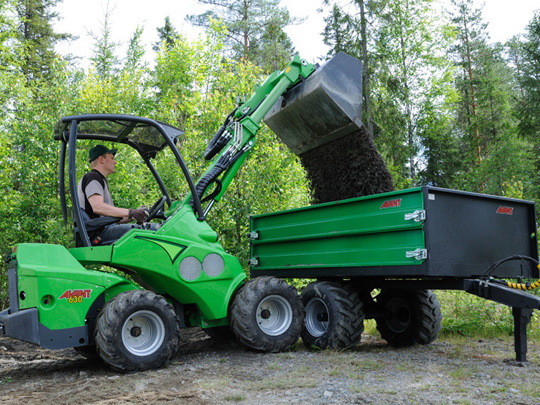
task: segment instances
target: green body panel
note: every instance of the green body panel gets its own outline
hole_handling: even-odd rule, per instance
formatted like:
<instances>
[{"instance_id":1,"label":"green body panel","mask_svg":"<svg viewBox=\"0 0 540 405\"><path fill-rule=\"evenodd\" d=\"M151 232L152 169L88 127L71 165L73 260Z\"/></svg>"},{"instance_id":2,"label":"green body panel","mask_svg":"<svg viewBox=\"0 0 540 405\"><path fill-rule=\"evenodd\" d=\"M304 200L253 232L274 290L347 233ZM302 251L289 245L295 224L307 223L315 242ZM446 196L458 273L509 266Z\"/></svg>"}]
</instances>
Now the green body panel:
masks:
<instances>
[{"instance_id":1,"label":"green body panel","mask_svg":"<svg viewBox=\"0 0 540 405\"><path fill-rule=\"evenodd\" d=\"M74 249L70 249L70 252L76 260L85 265L92 264L102 264L110 262L112 255L112 246L95 246L91 247L83 247Z\"/></svg>"},{"instance_id":2,"label":"green body panel","mask_svg":"<svg viewBox=\"0 0 540 405\"><path fill-rule=\"evenodd\" d=\"M423 195L420 188L388 193L334 202L303 208L251 217L251 231L259 234L252 241L251 255L258 263L251 268L254 275L258 270L281 269L329 268L334 267L401 265L418 265L421 261L413 257L406 257L406 252L426 248L422 221L406 220L405 215L423 209Z\"/></svg>"},{"instance_id":3,"label":"green body panel","mask_svg":"<svg viewBox=\"0 0 540 405\"><path fill-rule=\"evenodd\" d=\"M99 296L107 291L117 291L132 290L138 288L133 284L119 275L85 269L70 253L65 247L57 245L37 244L19 244L16 248L15 257L17 261L17 278L19 297L23 295L25 299L19 298L19 306L20 310L37 307L39 311L39 320L43 325L52 330L84 326L87 313L93 303Z\"/></svg>"},{"instance_id":4,"label":"green body panel","mask_svg":"<svg viewBox=\"0 0 540 405\"><path fill-rule=\"evenodd\" d=\"M246 276L238 260L225 252L222 246L217 241L217 235L205 221L198 221L190 205L184 205L156 231L133 229L111 246L72 249L73 256L80 260L82 264L94 264L103 259L102 263L134 273L134 277L142 286L147 286L159 294L172 297L183 305L195 304L201 313L196 324L202 326L212 321L219 320L226 320L229 302L234 293L243 282ZM180 263L187 257L196 258L201 264L206 256L211 253L217 254L224 260L224 271L217 276L209 276L203 270L195 280L187 280L182 277L179 270ZM111 256L107 256L107 248L111 248Z\"/></svg>"}]
</instances>

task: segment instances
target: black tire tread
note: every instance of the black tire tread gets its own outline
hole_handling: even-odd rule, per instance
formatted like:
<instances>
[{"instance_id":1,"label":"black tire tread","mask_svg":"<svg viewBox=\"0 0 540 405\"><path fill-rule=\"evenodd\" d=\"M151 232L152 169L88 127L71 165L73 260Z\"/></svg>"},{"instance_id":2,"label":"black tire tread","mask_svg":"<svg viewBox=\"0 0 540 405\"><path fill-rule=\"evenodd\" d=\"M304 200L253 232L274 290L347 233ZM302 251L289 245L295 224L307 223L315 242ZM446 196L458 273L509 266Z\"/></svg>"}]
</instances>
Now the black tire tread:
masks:
<instances>
[{"instance_id":1,"label":"black tire tread","mask_svg":"<svg viewBox=\"0 0 540 405\"><path fill-rule=\"evenodd\" d=\"M290 348L299 338L303 322L303 307L300 298L296 289L281 279L268 276L264 276L255 278L246 283L238 292L231 307L231 328L235 336L242 344L251 349L257 351L274 353L284 351ZM270 336L264 333L256 323L255 314L258 304L266 297L274 294L278 294L287 299L293 311L293 318L292 323L286 332L278 336Z\"/></svg>"},{"instance_id":2,"label":"black tire tread","mask_svg":"<svg viewBox=\"0 0 540 405\"><path fill-rule=\"evenodd\" d=\"M316 347L320 349L330 349L343 350L351 348L360 342L362 333L364 329L364 318L363 305L358 292L347 283L341 282L320 281L309 284L302 292L302 297L304 305L308 304L305 298L314 293L319 298L323 300L329 306L335 303L337 307L337 316L333 329L328 331L320 337L315 337L310 334L304 326L301 335L302 339L305 344L310 347Z\"/></svg>"},{"instance_id":3,"label":"black tire tread","mask_svg":"<svg viewBox=\"0 0 540 405\"><path fill-rule=\"evenodd\" d=\"M377 298L378 303L384 305L384 302L394 294L397 294L408 301L412 317L411 324L405 332L401 333L396 333L389 328L383 319L376 319L377 328L383 338L391 345L397 347L404 347L416 344L426 345L432 342L437 338L442 326L442 316L441 307L434 293L430 290L394 291L383 291Z\"/></svg>"},{"instance_id":4,"label":"black tire tread","mask_svg":"<svg viewBox=\"0 0 540 405\"><path fill-rule=\"evenodd\" d=\"M97 316L94 337L98 353L102 360L115 370L126 373L130 373L159 368L167 364L176 353L178 348L180 337L180 326L174 308L161 296L147 290L134 290L121 293L111 299ZM140 309L150 309L162 312L165 316L164 323L171 322L171 333L167 340L167 346L162 350L135 362L125 355L125 349L121 343L120 330L130 310L132 313Z\"/></svg>"}]
</instances>

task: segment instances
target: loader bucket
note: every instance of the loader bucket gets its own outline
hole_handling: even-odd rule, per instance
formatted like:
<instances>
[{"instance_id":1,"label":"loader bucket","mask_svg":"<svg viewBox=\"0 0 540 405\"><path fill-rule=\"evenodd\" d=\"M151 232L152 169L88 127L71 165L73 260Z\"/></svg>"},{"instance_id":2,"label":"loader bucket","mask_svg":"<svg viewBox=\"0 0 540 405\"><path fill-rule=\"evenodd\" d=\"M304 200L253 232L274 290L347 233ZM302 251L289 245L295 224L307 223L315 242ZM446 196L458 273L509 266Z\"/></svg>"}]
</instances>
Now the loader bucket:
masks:
<instances>
[{"instance_id":1,"label":"loader bucket","mask_svg":"<svg viewBox=\"0 0 540 405\"><path fill-rule=\"evenodd\" d=\"M394 189L390 173L372 138L361 122L362 92L362 66L360 61L344 53L338 54L298 85L292 88L276 102L263 120L294 153L299 156L311 186L314 203L322 203L392 191Z\"/></svg>"},{"instance_id":2,"label":"loader bucket","mask_svg":"<svg viewBox=\"0 0 540 405\"><path fill-rule=\"evenodd\" d=\"M362 125L361 118L362 96L362 65L359 60L344 53L340 52L324 65L318 69L304 81L292 88L277 101L265 117L264 121L272 130L295 154L300 155L358 130Z\"/></svg>"}]
</instances>

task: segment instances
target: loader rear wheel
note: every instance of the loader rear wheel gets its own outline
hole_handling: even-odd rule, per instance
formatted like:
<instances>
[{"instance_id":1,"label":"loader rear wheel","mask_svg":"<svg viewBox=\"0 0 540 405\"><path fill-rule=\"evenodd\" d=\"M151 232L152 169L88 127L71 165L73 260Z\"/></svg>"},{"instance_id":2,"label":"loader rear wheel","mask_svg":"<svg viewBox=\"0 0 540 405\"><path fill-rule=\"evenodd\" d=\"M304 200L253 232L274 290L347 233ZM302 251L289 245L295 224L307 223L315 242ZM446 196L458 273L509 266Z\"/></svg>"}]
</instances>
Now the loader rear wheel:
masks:
<instances>
[{"instance_id":1,"label":"loader rear wheel","mask_svg":"<svg viewBox=\"0 0 540 405\"><path fill-rule=\"evenodd\" d=\"M231 308L231 329L239 341L250 349L265 352L277 352L286 350L298 341L303 321L303 307L296 289L280 279L272 277L258 277L245 284L238 292Z\"/></svg>"},{"instance_id":2,"label":"loader rear wheel","mask_svg":"<svg viewBox=\"0 0 540 405\"><path fill-rule=\"evenodd\" d=\"M377 297L377 303L384 316L376 317L377 328L381 334L381 337L387 341L390 346L401 347L410 346L416 344L428 344L434 341L437 337L441 329L441 323L442 319L441 308L435 294L429 290L384 290Z\"/></svg>"},{"instance_id":3,"label":"loader rear wheel","mask_svg":"<svg viewBox=\"0 0 540 405\"><path fill-rule=\"evenodd\" d=\"M305 318L304 327L301 333L302 340L306 346L322 349L344 349L351 348L359 342L364 328L363 324L364 318L363 305L359 298L359 294L346 284L326 281L311 283L303 290L301 296L305 309Z\"/></svg>"},{"instance_id":4,"label":"loader rear wheel","mask_svg":"<svg viewBox=\"0 0 540 405\"><path fill-rule=\"evenodd\" d=\"M150 291L142 290L135 290L121 293L109 301L96 318L95 339L98 355L115 370L127 373L159 368L165 365L173 357L177 350L179 342L180 330L179 323L173 308L164 298Z\"/></svg>"}]
</instances>

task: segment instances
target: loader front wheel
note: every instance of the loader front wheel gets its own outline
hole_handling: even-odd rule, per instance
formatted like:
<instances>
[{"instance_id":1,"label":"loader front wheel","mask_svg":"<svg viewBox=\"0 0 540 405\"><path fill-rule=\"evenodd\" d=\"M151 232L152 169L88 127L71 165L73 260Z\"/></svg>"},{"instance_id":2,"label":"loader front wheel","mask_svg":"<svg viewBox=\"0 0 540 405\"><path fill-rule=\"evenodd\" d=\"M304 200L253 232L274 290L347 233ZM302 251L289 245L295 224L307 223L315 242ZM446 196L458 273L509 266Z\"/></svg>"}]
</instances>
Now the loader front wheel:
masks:
<instances>
[{"instance_id":1,"label":"loader front wheel","mask_svg":"<svg viewBox=\"0 0 540 405\"><path fill-rule=\"evenodd\" d=\"M381 315L375 318L377 326L382 338L386 340L390 346L401 347L411 346L415 344L428 344L434 341L440 332L442 319L441 308L435 294L430 290L383 290L376 298L380 311Z\"/></svg>"},{"instance_id":2,"label":"loader front wheel","mask_svg":"<svg viewBox=\"0 0 540 405\"><path fill-rule=\"evenodd\" d=\"M238 292L231 308L231 329L239 341L250 349L265 352L280 352L288 349L299 339L303 321L303 307L296 289L280 279L272 277L258 277L245 284Z\"/></svg>"},{"instance_id":3,"label":"loader front wheel","mask_svg":"<svg viewBox=\"0 0 540 405\"><path fill-rule=\"evenodd\" d=\"M117 371L128 373L160 368L166 364L173 357L177 350L179 342L180 330L179 323L173 308L164 298L150 291L142 290L135 290L121 293L108 302L98 316L96 321L95 336L97 351L103 361Z\"/></svg>"},{"instance_id":4,"label":"loader front wheel","mask_svg":"<svg viewBox=\"0 0 540 405\"><path fill-rule=\"evenodd\" d=\"M305 323L301 335L303 341L306 346L321 349L344 349L351 348L359 342L364 328L363 323L364 319L363 306L358 293L351 288L347 284L323 281L311 283L303 290L301 296L305 309Z\"/></svg>"}]
</instances>

